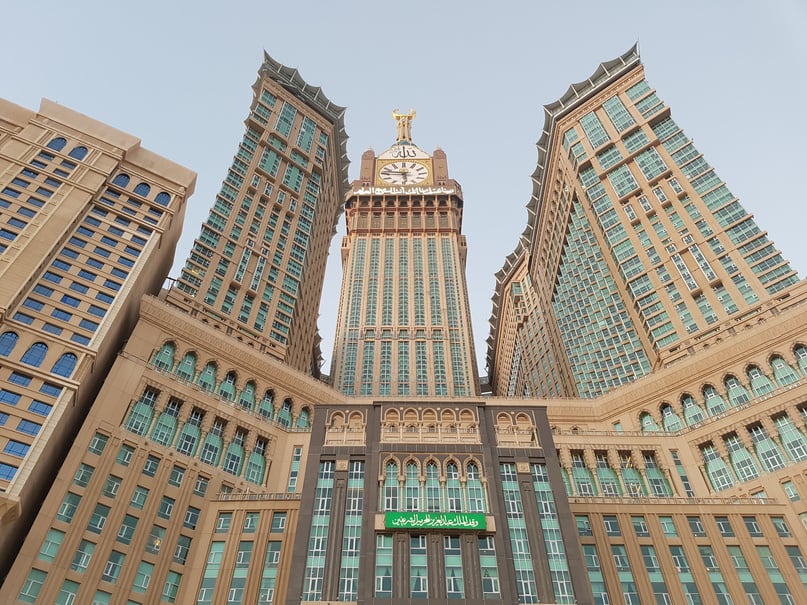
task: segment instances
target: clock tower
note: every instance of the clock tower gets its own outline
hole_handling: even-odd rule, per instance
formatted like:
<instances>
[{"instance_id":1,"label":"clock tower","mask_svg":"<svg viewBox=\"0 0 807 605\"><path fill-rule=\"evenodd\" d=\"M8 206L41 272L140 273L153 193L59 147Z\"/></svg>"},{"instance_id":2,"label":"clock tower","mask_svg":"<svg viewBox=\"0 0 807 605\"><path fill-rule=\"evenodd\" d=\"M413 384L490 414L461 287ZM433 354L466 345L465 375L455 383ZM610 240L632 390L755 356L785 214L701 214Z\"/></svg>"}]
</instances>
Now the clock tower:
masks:
<instances>
[{"instance_id":1,"label":"clock tower","mask_svg":"<svg viewBox=\"0 0 807 605\"><path fill-rule=\"evenodd\" d=\"M342 245L343 277L339 314L331 372L335 387L348 395L381 397L386 396L470 396L478 394L478 383L465 276L466 243L461 231L463 201L460 185L448 177L446 154L439 148L429 155L412 142L411 127L416 112L403 113L393 110L398 132L394 144L378 156L370 149L362 155L359 179L353 182L345 203L347 232Z\"/></svg>"}]
</instances>

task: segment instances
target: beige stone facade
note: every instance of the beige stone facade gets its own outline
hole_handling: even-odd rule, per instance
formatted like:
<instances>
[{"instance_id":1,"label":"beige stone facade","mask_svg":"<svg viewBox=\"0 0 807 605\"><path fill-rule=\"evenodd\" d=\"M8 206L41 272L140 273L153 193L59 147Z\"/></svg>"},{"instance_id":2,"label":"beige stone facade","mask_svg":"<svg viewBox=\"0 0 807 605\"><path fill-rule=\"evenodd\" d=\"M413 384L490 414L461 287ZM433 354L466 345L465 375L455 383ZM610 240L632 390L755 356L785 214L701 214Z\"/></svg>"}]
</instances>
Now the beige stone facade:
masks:
<instances>
[{"instance_id":1,"label":"beige stone facade","mask_svg":"<svg viewBox=\"0 0 807 605\"><path fill-rule=\"evenodd\" d=\"M0 551L14 551L29 525L122 342L135 323L140 296L159 291L172 262L185 211L186 201L195 186L195 174L141 147L139 139L45 99L37 112L0 101L0 319L0 389L0 528Z\"/></svg>"},{"instance_id":2,"label":"beige stone facade","mask_svg":"<svg viewBox=\"0 0 807 605\"><path fill-rule=\"evenodd\" d=\"M463 198L460 185L449 177L446 154L439 148L429 155L411 142L411 125L407 122L406 137L378 156L370 149L362 155L359 179L353 182L345 203L347 232L342 245L343 280L331 371L333 385L345 394L356 396L474 396L479 390L465 275L467 246L462 229Z\"/></svg>"},{"instance_id":3,"label":"beige stone facade","mask_svg":"<svg viewBox=\"0 0 807 605\"><path fill-rule=\"evenodd\" d=\"M19 602L118 604L174 603L291 605L336 602L404 605L416 602L611 604L794 604L807 602L807 304L807 289L734 201L698 160L645 80L634 48L551 104L526 235L498 275L488 361L493 396L480 396L476 380L443 379L438 356L426 357L425 369L401 362L399 342L439 342L444 329L472 348L464 291L465 243L460 233L462 200L459 185L448 179L444 153L423 154L410 142L413 113L398 114L398 147L412 146L411 163L366 151L349 197L343 261L346 270L335 353L334 388L312 377L309 366L278 354L238 316L241 303L222 313L223 298L197 305L216 282L193 254L169 295L142 297L137 324L116 360L68 453L0 592ZM453 307L455 326L432 316L433 302ZM259 268L247 245L231 258L245 259L244 276ZM431 281L450 282L444 263L453 263L454 298ZM248 128L270 118L254 102ZM640 197L662 194L639 216ZM296 70L278 70L305 92ZM259 79L255 99L276 87ZM232 288L239 268L226 265ZM289 146L279 163L294 164Z\"/></svg>"},{"instance_id":4,"label":"beige stone facade","mask_svg":"<svg viewBox=\"0 0 807 605\"><path fill-rule=\"evenodd\" d=\"M329 245L342 209L347 183L346 137L343 116L345 109L330 102L319 88L306 83L294 68L285 67L266 54L253 89L253 99L244 134L227 175L176 284L169 294L169 301L226 333L235 333L245 342L301 371L319 375L321 361L317 320Z\"/></svg>"}]
</instances>

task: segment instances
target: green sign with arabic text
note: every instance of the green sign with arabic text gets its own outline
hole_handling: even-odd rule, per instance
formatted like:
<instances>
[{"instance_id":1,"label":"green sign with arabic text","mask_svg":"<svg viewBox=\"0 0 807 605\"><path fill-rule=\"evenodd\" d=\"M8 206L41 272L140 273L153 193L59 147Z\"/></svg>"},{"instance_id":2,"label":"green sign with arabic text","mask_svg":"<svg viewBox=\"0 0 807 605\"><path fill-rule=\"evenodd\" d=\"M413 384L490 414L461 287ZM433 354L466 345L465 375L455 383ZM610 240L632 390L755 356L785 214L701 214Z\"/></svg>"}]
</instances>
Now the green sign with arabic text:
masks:
<instances>
[{"instance_id":1,"label":"green sign with arabic text","mask_svg":"<svg viewBox=\"0 0 807 605\"><path fill-rule=\"evenodd\" d=\"M411 512L386 512L385 517L385 528L390 529L441 529L460 530L481 531L486 529L486 518L484 514L472 513Z\"/></svg>"}]
</instances>

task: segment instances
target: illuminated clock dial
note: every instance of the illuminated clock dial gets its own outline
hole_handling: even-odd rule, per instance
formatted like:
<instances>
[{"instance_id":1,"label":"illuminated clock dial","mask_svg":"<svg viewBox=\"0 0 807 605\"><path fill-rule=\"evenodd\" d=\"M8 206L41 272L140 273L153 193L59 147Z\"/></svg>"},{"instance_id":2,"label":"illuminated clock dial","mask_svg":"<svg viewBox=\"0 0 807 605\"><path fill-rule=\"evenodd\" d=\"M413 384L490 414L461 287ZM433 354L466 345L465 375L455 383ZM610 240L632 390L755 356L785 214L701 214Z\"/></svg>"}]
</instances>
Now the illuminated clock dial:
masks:
<instances>
[{"instance_id":1,"label":"illuminated clock dial","mask_svg":"<svg viewBox=\"0 0 807 605\"><path fill-rule=\"evenodd\" d=\"M422 163L407 161L400 161L387 164L379 171L380 178L388 183L398 185L413 185L421 182L427 179L429 174L428 168Z\"/></svg>"}]
</instances>

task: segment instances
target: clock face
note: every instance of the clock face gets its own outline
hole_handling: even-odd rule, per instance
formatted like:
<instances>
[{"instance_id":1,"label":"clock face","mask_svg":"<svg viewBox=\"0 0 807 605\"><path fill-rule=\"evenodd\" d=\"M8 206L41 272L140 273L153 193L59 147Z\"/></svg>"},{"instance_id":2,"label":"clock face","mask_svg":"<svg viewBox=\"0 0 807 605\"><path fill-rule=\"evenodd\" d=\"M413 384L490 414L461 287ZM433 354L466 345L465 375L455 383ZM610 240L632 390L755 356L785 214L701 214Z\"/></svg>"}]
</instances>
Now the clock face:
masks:
<instances>
[{"instance_id":1,"label":"clock face","mask_svg":"<svg viewBox=\"0 0 807 605\"><path fill-rule=\"evenodd\" d=\"M421 182L427 179L429 175L429 170L425 165L417 162L405 161L398 161L384 165L379 172L380 177L387 183L398 185L413 185Z\"/></svg>"}]
</instances>

